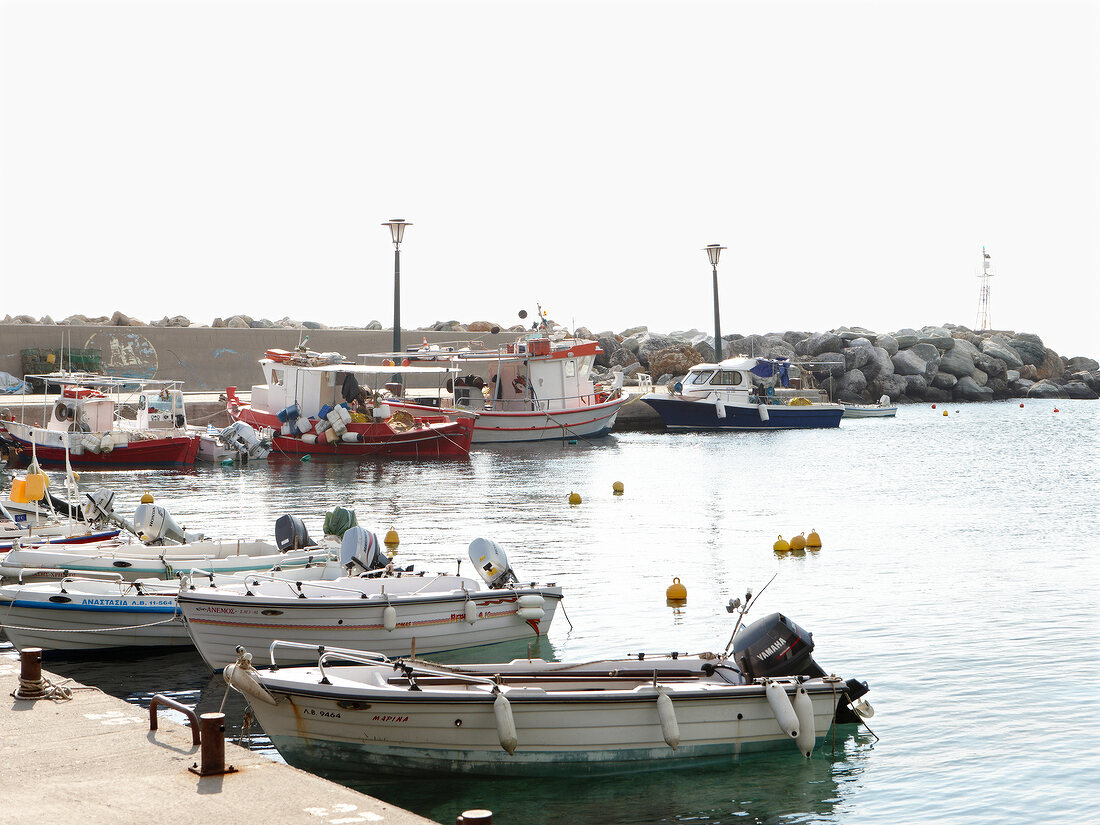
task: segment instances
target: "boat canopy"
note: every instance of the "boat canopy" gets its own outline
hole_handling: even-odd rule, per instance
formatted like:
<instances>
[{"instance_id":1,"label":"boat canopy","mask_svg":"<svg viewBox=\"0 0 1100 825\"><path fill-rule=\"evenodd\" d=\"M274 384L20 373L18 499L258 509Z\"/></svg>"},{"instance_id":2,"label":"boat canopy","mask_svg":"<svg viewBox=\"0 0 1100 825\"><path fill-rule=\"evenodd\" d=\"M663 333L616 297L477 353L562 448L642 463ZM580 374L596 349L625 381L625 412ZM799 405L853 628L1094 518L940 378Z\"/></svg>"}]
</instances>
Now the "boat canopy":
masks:
<instances>
[{"instance_id":1,"label":"boat canopy","mask_svg":"<svg viewBox=\"0 0 1100 825\"><path fill-rule=\"evenodd\" d=\"M77 372L56 372L47 374L25 375L24 379L40 379L60 386L105 387L124 389L132 388L136 386L161 388L182 385L183 380L164 380L122 376L114 376L98 374Z\"/></svg>"},{"instance_id":2,"label":"boat canopy","mask_svg":"<svg viewBox=\"0 0 1100 825\"><path fill-rule=\"evenodd\" d=\"M396 366L348 364L333 364L313 367L303 367L311 371L338 373L351 373L363 375L421 374L461 373L459 368L451 366L424 367L420 366ZM285 364L284 366L298 366L293 364Z\"/></svg>"}]
</instances>

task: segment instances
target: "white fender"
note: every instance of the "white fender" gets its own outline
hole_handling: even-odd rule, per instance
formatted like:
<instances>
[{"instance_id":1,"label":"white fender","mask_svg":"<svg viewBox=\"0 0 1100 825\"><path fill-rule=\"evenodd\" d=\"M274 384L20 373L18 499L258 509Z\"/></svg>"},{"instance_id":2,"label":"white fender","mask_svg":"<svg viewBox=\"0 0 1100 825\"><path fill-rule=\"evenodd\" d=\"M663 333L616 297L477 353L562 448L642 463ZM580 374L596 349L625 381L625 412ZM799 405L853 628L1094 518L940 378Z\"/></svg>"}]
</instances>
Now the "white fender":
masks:
<instances>
[{"instance_id":1,"label":"white fender","mask_svg":"<svg viewBox=\"0 0 1100 825\"><path fill-rule=\"evenodd\" d=\"M383 611L383 625L385 630L392 631L396 628L396 610L392 605L388 605Z\"/></svg>"},{"instance_id":2,"label":"white fender","mask_svg":"<svg viewBox=\"0 0 1100 825\"><path fill-rule=\"evenodd\" d=\"M474 624L477 619L477 611L475 603L471 600L468 599L465 603L465 619L467 623Z\"/></svg>"},{"instance_id":3,"label":"white fender","mask_svg":"<svg viewBox=\"0 0 1100 825\"><path fill-rule=\"evenodd\" d=\"M724 419L726 416L725 402L719 395L715 400L716 414L718 419Z\"/></svg>"},{"instance_id":4,"label":"white fender","mask_svg":"<svg viewBox=\"0 0 1100 825\"><path fill-rule=\"evenodd\" d=\"M767 409L767 405L762 403L758 405L758 411L761 422L769 422L769 413Z\"/></svg>"},{"instance_id":5,"label":"white fender","mask_svg":"<svg viewBox=\"0 0 1100 825\"><path fill-rule=\"evenodd\" d=\"M545 610L541 607L521 607L516 612L518 617L524 621L541 621L545 616Z\"/></svg>"},{"instance_id":6,"label":"white fender","mask_svg":"<svg viewBox=\"0 0 1100 825\"><path fill-rule=\"evenodd\" d=\"M799 720L784 687L774 680L769 680L766 685L766 697L780 727L790 736L797 739L799 732Z\"/></svg>"},{"instance_id":7,"label":"white fender","mask_svg":"<svg viewBox=\"0 0 1100 825\"><path fill-rule=\"evenodd\" d=\"M494 703L494 713L496 721L498 736L501 746L509 755L513 754L518 744L517 733L510 704L502 693L497 693Z\"/></svg>"},{"instance_id":8,"label":"white fender","mask_svg":"<svg viewBox=\"0 0 1100 825\"><path fill-rule=\"evenodd\" d=\"M312 422L307 417L300 417L297 422L296 427L301 434L306 434L311 432L313 428Z\"/></svg>"},{"instance_id":9,"label":"white fender","mask_svg":"<svg viewBox=\"0 0 1100 825\"><path fill-rule=\"evenodd\" d=\"M542 608L545 603L544 597L540 594L525 594L519 596L517 602L518 607L523 608L530 608L535 607Z\"/></svg>"},{"instance_id":10,"label":"white fender","mask_svg":"<svg viewBox=\"0 0 1100 825\"><path fill-rule=\"evenodd\" d=\"M310 444L316 444L318 439L318 435L311 433L307 433L302 435L301 439L303 443Z\"/></svg>"},{"instance_id":11,"label":"white fender","mask_svg":"<svg viewBox=\"0 0 1100 825\"><path fill-rule=\"evenodd\" d=\"M796 742L800 753L806 757L810 757L816 741L816 737L813 708L812 702L804 685L799 684L795 692L793 703L799 726L799 730Z\"/></svg>"},{"instance_id":12,"label":"white fender","mask_svg":"<svg viewBox=\"0 0 1100 825\"><path fill-rule=\"evenodd\" d=\"M239 664L230 664L223 669L223 677L226 683L241 693L252 699L255 699L270 705L276 705L277 701L256 678L254 669L250 667L246 668Z\"/></svg>"},{"instance_id":13,"label":"white fender","mask_svg":"<svg viewBox=\"0 0 1100 825\"><path fill-rule=\"evenodd\" d=\"M105 433L100 442L100 451L103 453L108 453L112 452L115 446L113 437L112 437L111 433Z\"/></svg>"},{"instance_id":14,"label":"white fender","mask_svg":"<svg viewBox=\"0 0 1100 825\"><path fill-rule=\"evenodd\" d=\"M668 695L665 688L661 687L658 691L657 705L664 741L675 751L680 741L680 732L672 701Z\"/></svg>"},{"instance_id":15,"label":"white fender","mask_svg":"<svg viewBox=\"0 0 1100 825\"><path fill-rule=\"evenodd\" d=\"M341 437L341 441L345 443L358 443L360 440L360 435L358 432L346 431Z\"/></svg>"}]
</instances>

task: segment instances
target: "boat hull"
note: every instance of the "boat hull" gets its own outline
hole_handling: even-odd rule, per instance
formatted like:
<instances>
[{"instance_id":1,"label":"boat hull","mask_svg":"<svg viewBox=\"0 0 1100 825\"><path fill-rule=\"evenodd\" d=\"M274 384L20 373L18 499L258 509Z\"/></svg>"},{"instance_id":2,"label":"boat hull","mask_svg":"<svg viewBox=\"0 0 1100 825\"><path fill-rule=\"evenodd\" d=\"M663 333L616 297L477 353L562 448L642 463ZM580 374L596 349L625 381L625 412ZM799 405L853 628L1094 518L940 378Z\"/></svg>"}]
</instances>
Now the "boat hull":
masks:
<instances>
[{"instance_id":1,"label":"boat hull","mask_svg":"<svg viewBox=\"0 0 1100 825\"><path fill-rule=\"evenodd\" d=\"M24 535L17 537L23 544L44 545L74 545L94 543L111 540L117 537L121 531L117 529L101 530L78 534L62 535L40 535L32 531L31 535ZM4 537L0 542L0 553L11 550L15 539L11 537Z\"/></svg>"},{"instance_id":2,"label":"boat hull","mask_svg":"<svg viewBox=\"0 0 1100 825\"><path fill-rule=\"evenodd\" d=\"M897 406L889 406L885 407L879 406L845 405L843 417L847 419L854 418L875 418L896 417Z\"/></svg>"},{"instance_id":3,"label":"boat hull","mask_svg":"<svg viewBox=\"0 0 1100 825\"><path fill-rule=\"evenodd\" d=\"M110 452L92 453L88 451L74 452L68 451L70 465L79 468L95 468L121 466L159 467L164 466L189 466L195 463L199 448L198 437L182 436L134 441L124 445L115 446ZM7 425L9 437L20 450L20 459L22 463L30 462L33 453L42 466L66 466L66 451L64 447L35 443L32 450L31 440L13 431L13 425L10 421Z\"/></svg>"},{"instance_id":4,"label":"boat hull","mask_svg":"<svg viewBox=\"0 0 1100 825\"><path fill-rule=\"evenodd\" d=\"M414 638L417 653L433 653L525 639L535 640L548 632L561 594L560 588L549 587L469 593L478 615L473 625L467 622L464 608L468 597L461 591L416 598L394 596L388 601L383 595L370 598L315 598L299 600L291 597L242 596L226 592L188 591L180 596L180 607L196 648L213 671L219 670L236 661L238 644L256 653L258 663L273 641L278 640L377 652L389 656L409 655ZM538 621L526 621L518 615L520 595L542 595L544 614ZM315 661L317 650L280 650L279 664ZM384 611L391 603L396 613L394 630L385 629Z\"/></svg>"},{"instance_id":5,"label":"boat hull","mask_svg":"<svg viewBox=\"0 0 1100 825\"><path fill-rule=\"evenodd\" d=\"M753 404L724 403L725 417L719 417L715 402L711 400L689 400L670 396L663 397L650 394L640 398L656 411L668 430L691 431L817 429L838 427L844 411L839 405L766 405L768 420L763 420L759 407Z\"/></svg>"},{"instance_id":6,"label":"boat hull","mask_svg":"<svg viewBox=\"0 0 1100 825\"><path fill-rule=\"evenodd\" d=\"M277 673L261 674L260 679L278 704L251 703L264 729L288 763L325 771L370 769L390 773L451 773L525 776L542 776L548 773L579 774L618 773L696 766L701 761L731 762L756 751L795 749L791 736L782 729L760 685L718 687L712 684L704 690L669 689L680 740L674 749L667 744L657 701L658 692L646 683L632 691L615 691L616 695L588 695L579 690L559 698L547 698L541 689L506 689L517 745L511 755L503 749L493 695L487 688L459 697L407 691L395 701L386 697L387 690L348 687L328 669L332 685L286 686ZM841 693L819 684L810 690L815 741L821 741L830 728Z\"/></svg>"},{"instance_id":7,"label":"boat hull","mask_svg":"<svg viewBox=\"0 0 1100 825\"><path fill-rule=\"evenodd\" d=\"M621 408L626 401L624 396L603 403L552 411L544 411L442 410L448 415L460 420L476 415L473 425L472 443L476 445L567 440L571 438L593 438L605 436L611 431ZM390 407L407 409L415 415L440 411L436 408L400 401L389 401Z\"/></svg>"},{"instance_id":8,"label":"boat hull","mask_svg":"<svg viewBox=\"0 0 1100 825\"><path fill-rule=\"evenodd\" d=\"M350 457L365 456L391 456L421 458L463 457L469 454L474 424L469 418L450 422L439 416L439 420L428 422L405 431L394 431L380 424L350 424L347 431L358 433L362 440L354 443L339 441L329 443L319 439L314 443L307 443L299 436L274 435L272 453L322 455ZM275 415L253 409L250 405L230 404L227 411L233 420L240 420L254 427L264 427L278 430L280 423Z\"/></svg>"}]
</instances>

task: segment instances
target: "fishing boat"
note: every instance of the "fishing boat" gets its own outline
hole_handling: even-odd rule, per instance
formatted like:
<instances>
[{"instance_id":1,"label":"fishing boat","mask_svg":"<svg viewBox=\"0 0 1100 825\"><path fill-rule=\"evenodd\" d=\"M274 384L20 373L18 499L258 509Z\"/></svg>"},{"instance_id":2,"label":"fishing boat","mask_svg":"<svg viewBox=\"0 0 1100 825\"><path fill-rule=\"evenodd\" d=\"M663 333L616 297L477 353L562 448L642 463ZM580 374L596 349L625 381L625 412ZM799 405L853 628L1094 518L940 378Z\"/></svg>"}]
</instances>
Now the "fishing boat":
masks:
<instances>
[{"instance_id":1,"label":"fishing boat","mask_svg":"<svg viewBox=\"0 0 1100 825\"><path fill-rule=\"evenodd\" d=\"M721 654L610 657L588 662L550 662L535 658L501 663L444 666L413 658L392 660L378 653L313 648L314 664L288 667L277 664L284 652L300 656L305 644L277 642L270 647L271 669L256 669L247 650L223 670L226 682L247 697L265 732L287 762L308 769L416 773L455 773L532 776L629 772L693 766L708 760L725 764L760 750L795 749L807 758L837 720L850 721L872 710L861 698L867 684L826 673L811 658L812 636L778 612L744 629Z\"/></svg>"},{"instance_id":2,"label":"fishing boat","mask_svg":"<svg viewBox=\"0 0 1100 825\"><path fill-rule=\"evenodd\" d=\"M440 363L449 365L457 375L448 379L445 389L438 394L440 409L455 419L473 418L473 444L484 444L596 438L609 433L624 402L621 372L610 385L599 386L590 377L595 358L602 351L596 341L573 338L565 331L542 324L524 338L493 348L479 350L425 345L403 356L411 364ZM406 397L389 400L390 405L421 414L433 408ZM379 358L386 354L369 354L360 357Z\"/></svg>"},{"instance_id":3,"label":"fishing boat","mask_svg":"<svg viewBox=\"0 0 1100 825\"><path fill-rule=\"evenodd\" d=\"M181 382L119 377L79 372L58 372L26 377L40 380L47 386L60 386L60 394L55 397L44 395L41 416L44 426L26 421L27 407L22 408L19 422L12 417L2 422L6 438L26 462L31 460L32 450L37 461L46 465L63 465L68 460L75 467L143 466L147 467L193 465L199 449L199 436L188 432ZM131 406L136 412L132 419L123 414Z\"/></svg>"},{"instance_id":4,"label":"fishing boat","mask_svg":"<svg viewBox=\"0 0 1100 825\"><path fill-rule=\"evenodd\" d=\"M535 640L547 634L563 592L555 584L519 584L499 543L477 538L468 550L483 581L457 575L414 575L392 569L374 534L356 525L344 534L341 549L342 576L318 581L293 581L272 577L249 576L244 582L188 586L179 594L179 604L196 648L214 671L236 661L238 645L264 650L276 640L301 641L305 648L289 648L288 661L308 661L320 644L399 655L414 649L431 653L523 639ZM358 570L362 575L348 575L347 570Z\"/></svg>"},{"instance_id":5,"label":"fishing boat","mask_svg":"<svg viewBox=\"0 0 1100 825\"><path fill-rule=\"evenodd\" d=\"M292 351L269 349L259 363L269 383L253 386L248 403L236 395L236 387L227 387L227 409L231 419L259 428L272 428L272 452L294 455L309 454L341 456L396 456L430 458L468 455L473 431L472 419L451 420L436 409L421 415L393 408L380 397L365 389L360 382L394 374L395 368L352 364L337 353L319 353L300 347ZM422 374L447 372L445 367L422 367L411 370Z\"/></svg>"},{"instance_id":6,"label":"fishing boat","mask_svg":"<svg viewBox=\"0 0 1100 825\"><path fill-rule=\"evenodd\" d=\"M889 395L883 395L876 404L844 404L843 418L876 418L895 417L898 409L896 404L892 403Z\"/></svg>"},{"instance_id":7,"label":"fishing boat","mask_svg":"<svg viewBox=\"0 0 1100 825\"><path fill-rule=\"evenodd\" d=\"M51 493L49 489L49 478L33 461L24 477L13 476L8 501L0 501L0 555L11 550L15 542L38 544L81 544L101 542L119 536L120 529L108 526L98 528L83 517L78 508L70 508L68 504Z\"/></svg>"},{"instance_id":8,"label":"fishing boat","mask_svg":"<svg viewBox=\"0 0 1100 825\"><path fill-rule=\"evenodd\" d=\"M667 429L676 431L809 429L838 427L844 412L843 405L811 400L806 394L784 394L782 388L790 386L790 362L759 358L731 358L716 364L706 363L693 366L682 380L671 386L667 393L649 392L640 398L658 413Z\"/></svg>"}]
</instances>

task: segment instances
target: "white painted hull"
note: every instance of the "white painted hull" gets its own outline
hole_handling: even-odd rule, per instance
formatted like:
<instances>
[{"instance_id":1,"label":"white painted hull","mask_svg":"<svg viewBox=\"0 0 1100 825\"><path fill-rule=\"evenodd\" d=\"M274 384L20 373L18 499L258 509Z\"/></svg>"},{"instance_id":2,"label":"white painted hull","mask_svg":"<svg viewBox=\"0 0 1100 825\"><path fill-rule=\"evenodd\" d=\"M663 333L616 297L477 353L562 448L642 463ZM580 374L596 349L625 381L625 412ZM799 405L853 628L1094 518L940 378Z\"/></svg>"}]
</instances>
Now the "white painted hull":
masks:
<instances>
[{"instance_id":1,"label":"white painted hull","mask_svg":"<svg viewBox=\"0 0 1100 825\"><path fill-rule=\"evenodd\" d=\"M474 425L473 444L484 444L520 442L559 441L574 438L591 438L606 435L613 427L618 413L626 398L622 397L600 405L548 412L534 412L480 411Z\"/></svg>"},{"instance_id":2,"label":"white painted hull","mask_svg":"<svg viewBox=\"0 0 1100 825\"><path fill-rule=\"evenodd\" d=\"M867 405L845 405L844 408L843 418L879 418L892 417L896 416L897 406L893 405L889 406Z\"/></svg>"},{"instance_id":3,"label":"white painted hull","mask_svg":"<svg viewBox=\"0 0 1100 825\"><path fill-rule=\"evenodd\" d=\"M211 668L218 671L237 659L236 646L244 646L255 654L257 663L268 661L267 650L275 639L317 645L374 651L391 656L409 655L414 638L417 653L430 653L546 636L562 593L559 587L550 587L486 590L468 578L468 589L433 590L415 595L400 595L403 582L423 587L430 578L360 580L376 591L383 585L390 599L376 592L367 599L321 587L303 587L310 598L300 600L287 586L276 596L268 586L268 593L243 594L240 589L198 588L182 593L179 603L195 646ZM544 597L543 618L529 622L517 614L519 595L539 593ZM316 659L316 651L287 650L279 656L279 663L305 662ZM384 611L389 604L395 611L395 629L385 629ZM472 625L466 619L467 592L478 614Z\"/></svg>"},{"instance_id":4,"label":"white painted hull","mask_svg":"<svg viewBox=\"0 0 1100 825\"><path fill-rule=\"evenodd\" d=\"M56 584L51 592L33 591L29 585L0 587L0 623L9 639L17 649L29 647L75 652L127 647L189 647L191 643L181 618L177 614L174 595L122 595L116 586L114 595L71 591L65 596L59 595ZM68 603L58 600L69 597Z\"/></svg>"},{"instance_id":5,"label":"white painted hull","mask_svg":"<svg viewBox=\"0 0 1100 825\"><path fill-rule=\"evenodd\" d=\"M281 552L272 544L256 541L205 541L185 545L150 547L137 544L108 543L99 545L37 546L10 551L0 562L0 577L14 579L22 575L24 581L58 580L70 574L118 574L128 581L147 578L170 579L194 570L225 574L306 567L324 564L333 557L329 551L319 547Z\"/></svg>"},{"instance_id":6,"label":"white painted hull","mask_svg":"<svg viewBox=\"0 0 1100 825\"><path fill-rule=\"evenodd\" d=\"M510 685L502 687L514 722L516 745L511 755L504 749L491 685L454 683L437 686L420 677L416 693L389 667L325 667L328 684L321 684L317 666L258 673L257 678L278 704L251 703L266 733L288 762L307 768L345 765L347 769L405 773L442 772L502 775L543 775L549 772L586 773L663 769L707 759L729 762L753 751L796 748L791 736L780 727L761 685L734 685L698 674L699 660L680 660L698 675L660 681L670 698L678 731L677 747L671 748L658 707L658 692L652 685L652 665L626 660L601 663L604 673L638 665L638 679L602 688L595 684ZM815 742L829 731L843 686L818 679L806 683L812 705ZM793 696L794 680L784 680L787 695ZM509 665L490 665L486 674Z\"/></svg>"}]
</instances>

